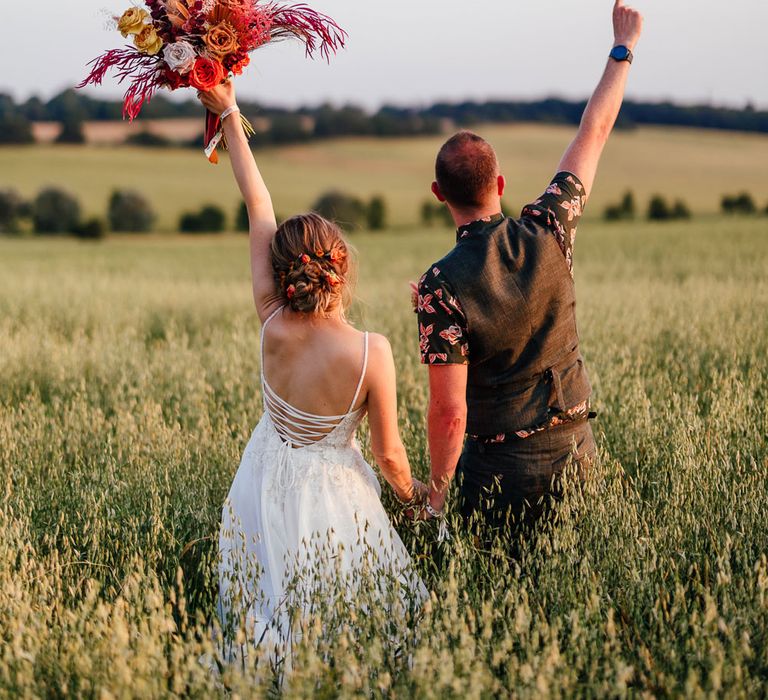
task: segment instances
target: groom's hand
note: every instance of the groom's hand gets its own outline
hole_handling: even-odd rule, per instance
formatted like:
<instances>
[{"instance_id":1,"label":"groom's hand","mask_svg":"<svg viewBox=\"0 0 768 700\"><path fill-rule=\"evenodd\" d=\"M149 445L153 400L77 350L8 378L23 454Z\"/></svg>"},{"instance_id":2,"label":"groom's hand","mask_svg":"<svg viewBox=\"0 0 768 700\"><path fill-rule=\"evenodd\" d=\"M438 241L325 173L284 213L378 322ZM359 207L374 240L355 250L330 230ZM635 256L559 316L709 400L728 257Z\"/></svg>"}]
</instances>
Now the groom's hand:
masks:
<instances>
[{"instance_id":1,"label":"groom's hand","mask_svg":"<svg viewBox=\"0 0 768 700\"><path fill-rule=\"evenodd\" d=\"M407 518L414 520L420 519L420 514L424 512L423 504L426 502L429 495L429 487L425 484L417 479L413 479L413 497L418 505L415 508L407 510L405 513Z\"/></svg>"},{"instance_id":2,"label":"groom's hand","mask_svg":"<svg viewBox=\"0 0 768 700\"><path fill-rule=\"evenodd\" d=\"M616 0L613 10L613 21L615 45L622 45L627 47L631 50L634 49L640 37L642 31L643 19L641 14L637 11L624 5L623 0Z\"/></svg>"}]
</instances>

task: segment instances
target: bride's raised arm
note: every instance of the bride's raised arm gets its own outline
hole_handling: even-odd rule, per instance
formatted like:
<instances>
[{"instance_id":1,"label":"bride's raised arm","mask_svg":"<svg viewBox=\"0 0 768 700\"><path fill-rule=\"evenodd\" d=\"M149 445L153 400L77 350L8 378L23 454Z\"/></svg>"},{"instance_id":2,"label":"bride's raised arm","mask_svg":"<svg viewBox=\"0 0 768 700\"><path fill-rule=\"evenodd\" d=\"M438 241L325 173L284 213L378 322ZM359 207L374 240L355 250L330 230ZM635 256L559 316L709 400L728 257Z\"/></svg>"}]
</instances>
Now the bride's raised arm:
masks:
<instances>
[{"instance_id":1,"label":"bride's raised arm","mask_svg":"<svg viewBox=\"0 0 768 700\"><path fill-rule=\"evenodd\" d=\"M275 308L277 301L273 272L270 262L270 246L277 228L275 216L270 194L253 157L240 118L239 111L230 111L231 107L236 107L235 91L232 82L228 81L209 91L199 93L200 100L207 109L218 115L226 115L222 123L234 175L248 211L253 297L259 317L263 322Z\"/></svg>"}]
</instances>

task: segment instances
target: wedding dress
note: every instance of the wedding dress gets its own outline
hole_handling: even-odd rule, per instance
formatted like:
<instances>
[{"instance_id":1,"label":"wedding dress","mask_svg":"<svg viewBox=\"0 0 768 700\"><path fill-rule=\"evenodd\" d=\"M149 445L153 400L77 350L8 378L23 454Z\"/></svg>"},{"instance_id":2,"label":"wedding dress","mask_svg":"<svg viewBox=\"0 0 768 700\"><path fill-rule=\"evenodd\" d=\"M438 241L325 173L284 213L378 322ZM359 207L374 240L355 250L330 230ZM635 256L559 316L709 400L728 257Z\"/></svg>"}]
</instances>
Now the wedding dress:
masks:
<instances>
[{"instance_id":1,"label":"wedding dress","mask_svg":"<svg viewBox=\"0 0 768 700\"><path fill-rule=\"evenodd\" d=\"M261 332L261 376L265 413L251 435L223 510L220 536L219 603L223 626L234 617L246 618L247 636L251 644L264 644L285 653L290 633L289 609L299 604L305 614L325 586L329 589L343 581L348 595L355 596L354 584L363 570L383 581L397 581L395 587L416 601L426 598L425 586L413 571L409 554L392 526L380 500L381 487L370 465L364 460L354 436L366 412L366 406L355 409L368 365L368 333L364 337L364 359L359 382L347 413L337 416L320 416L301 411L280 398L270 386L264 374L264 332L279 310L264 323Z\"/></svg>"}]
</instances>

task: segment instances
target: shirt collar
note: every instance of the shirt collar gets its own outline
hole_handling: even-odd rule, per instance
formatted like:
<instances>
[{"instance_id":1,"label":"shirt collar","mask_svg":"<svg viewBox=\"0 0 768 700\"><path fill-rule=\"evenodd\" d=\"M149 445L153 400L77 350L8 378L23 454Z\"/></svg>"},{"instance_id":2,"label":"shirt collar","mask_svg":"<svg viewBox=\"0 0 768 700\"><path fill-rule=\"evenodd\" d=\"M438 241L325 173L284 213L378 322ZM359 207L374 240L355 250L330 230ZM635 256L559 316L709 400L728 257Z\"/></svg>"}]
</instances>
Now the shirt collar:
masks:
<instances>
[{"instance_id":1,"label":"shirt collar","mask_svg":"<svg viewBox=\"0 0 768 700\"><path fill-rule=\"evenodd\" d=\"M457 242L463 239L476 234L488 227L500 223L504 218L503 212L483 218L461 226L457 230L456 236L457 238Z\"/></svg>"}]
</instances>

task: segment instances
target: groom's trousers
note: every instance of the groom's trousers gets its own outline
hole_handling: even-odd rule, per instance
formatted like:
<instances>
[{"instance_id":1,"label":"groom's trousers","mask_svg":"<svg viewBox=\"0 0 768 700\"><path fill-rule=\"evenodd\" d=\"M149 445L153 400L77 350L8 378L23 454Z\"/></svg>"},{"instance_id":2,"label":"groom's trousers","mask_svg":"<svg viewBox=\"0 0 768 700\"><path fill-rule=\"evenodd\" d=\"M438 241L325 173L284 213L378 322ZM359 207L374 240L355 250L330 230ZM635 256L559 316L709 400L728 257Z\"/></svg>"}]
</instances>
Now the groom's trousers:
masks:
<instances>
[{"instance_id":1,"label":"groom's trousers","mask_svg":"<svg viewBox=\"0 0 768 700\"><path fill-rule=\"evenodd\" d=\"M485 538L496 530L503 534L519 527L535 523L545 511L553 495L556 497L562 475L570 465L578 481L585 480L595 457L596 448L590 423L586 419L576 423L566 423L528 437L507 442L491 443L467 439L457 470L460 510L462 517L473 528L478 527L485 531Z\"/></svg>"}]
</instances>

